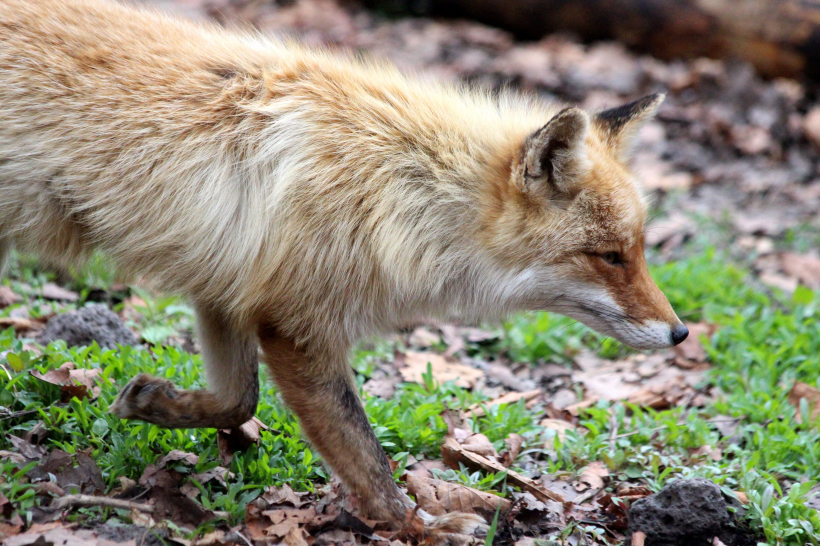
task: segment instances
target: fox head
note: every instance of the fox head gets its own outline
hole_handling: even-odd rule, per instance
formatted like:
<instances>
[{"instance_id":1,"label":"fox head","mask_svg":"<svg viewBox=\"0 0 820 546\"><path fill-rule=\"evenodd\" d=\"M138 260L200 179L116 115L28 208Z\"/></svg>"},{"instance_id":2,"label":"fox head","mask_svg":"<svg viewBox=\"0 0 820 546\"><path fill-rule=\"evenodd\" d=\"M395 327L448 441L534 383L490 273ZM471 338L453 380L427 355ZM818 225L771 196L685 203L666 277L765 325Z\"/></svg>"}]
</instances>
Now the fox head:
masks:
<instances>
[{"instance_id":1,"label":"fox head","mask_svg":"<svg viewBox=\"0 0 820 546\"><path fill-rule=\"evenodd\" d=\"M638 183L626 168L631 142L638 128L656 112L664 95L650 95L630 104L595 114L576 108L565 108L518 144L506 168L507 180L500 184L489 208L494 216L488 236L495 254L518 272L515 283L522 307L554 311L571 317L634 348L645 349L670 347L684 340L689 333L650 276L644 256L644 224L646 204Z\"/></svg>"}]
</instances>

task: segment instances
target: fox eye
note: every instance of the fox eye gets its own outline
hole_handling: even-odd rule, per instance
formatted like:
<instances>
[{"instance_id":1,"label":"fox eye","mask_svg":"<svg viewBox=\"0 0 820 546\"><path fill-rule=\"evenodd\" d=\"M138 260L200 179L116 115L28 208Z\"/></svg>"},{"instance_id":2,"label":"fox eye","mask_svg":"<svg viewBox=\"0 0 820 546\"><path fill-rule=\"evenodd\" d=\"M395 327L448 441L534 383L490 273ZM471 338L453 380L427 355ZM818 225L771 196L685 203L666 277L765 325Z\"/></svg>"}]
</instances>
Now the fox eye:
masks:
<instances>
[{"instance_id":1,"label":"fox eye","mask_svg":"<svg viewBox=\"0 0 820 546\"><path fill-rule=\"evenodd\" d=\"M606 262L611 265L623 265L624 263L621 254L617 252L607 252L598 256Z\"/></svg>"}]
</instances>

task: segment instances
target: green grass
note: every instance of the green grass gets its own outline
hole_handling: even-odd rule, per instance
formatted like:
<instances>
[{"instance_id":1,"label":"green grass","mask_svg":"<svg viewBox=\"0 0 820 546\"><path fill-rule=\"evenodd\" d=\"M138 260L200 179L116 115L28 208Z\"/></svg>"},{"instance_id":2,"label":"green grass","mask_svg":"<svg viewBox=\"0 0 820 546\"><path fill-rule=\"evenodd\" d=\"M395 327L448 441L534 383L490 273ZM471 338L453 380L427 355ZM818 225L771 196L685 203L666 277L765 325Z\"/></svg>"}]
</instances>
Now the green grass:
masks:
<instances>
[{"instance_id":1,"label":"green grass","mask_svg":"<svg viewBox=\"0 0 820 546\"><path fill-rule=\"evenodd\" d=\"M589 433L569 432L564 442L554 437L552 448L543 450L542 469L549 472L575 472L591 461L605 461L616 484L626 479L641 480L654 490L679 477L705 476L729 491L744 491L749 499L748 519L765 537L766 544L818 544L820 521L816 512L806 507L806 494L820 473L820 432L807 407L796 409L788 403L788 391L797 379L820 387L820 297L802 288L791 298L757 289L741 268L729 264L718 251L695 249L688 259L653 266L653 275L683 319L718 324L718 332L704 343L714 367L708 379L725 394L705 409L677 408L658 412L622 404L599 403L582 414L581 424ZM178 471L189 476L220 465L214 430L166 430L143 423L120 421L106 412L118 389L140 371L168 378L184 388L202 386L200 357L156 344L151 350L68 349L60 342L49 345L41 357L25 350L9 329L0 335L0 395L0 405L14 411L37 410L24 418L0 421L0 434L22 434L40 420L50 429L49 445L70 451L90 449L110 489L121 475L137 480L147 466L172 449L198 453L201 461L195 469L179 464ZM241 520L243 504L258 495L265 485L288 483L296 490L310 491L328 479L318 457L301 438L298 423L279 401L274 388L264 379L258 415L272 430L263 432L260 447L234 456L229 469L236 475L225 487L214 481L201 485L199 500L205 507L228 512L233 521ZM423 385L403 384L389 400L364 395L366 408L381 443L402 469L407 457L436 457L447 428L441 413L446 409L459 410L487 399L480 393L470 392L450 384L438 385L429 376ZM567 362L584 347L610 358L629 351L564 318L545 313L517 316L504 325L504 336L497 344L469 346L468 351L487 357L503 355L519 362ZM505 437L513 431L525 437L525 450L538 453L546 437L538 424L541 407L530 410L521 403L487 409L487 416L469 424L501 448ZM28 371L51 369L69 360L81 367L101 367L106 383L100 398L60 405L58 388L34 379ZM165 328L173 332L190 328L190 310L175 299L143 297L147 303L138 326L161 342ZM391 361L395 345L376 340L354 351L352 361L361 385L380 361ZM8 462L0 466L0 490L24 512L34 505L33 490L20 482L21 470ZM441 478L490 491L499 492L504 477L463 471L440 473ZM733 439L722 438L711 418L738 418ZM690 450L706 445L722 449L720 461L692 457ZM44 276L33 265L16 267L15 274L30 281ZM617 427L614 450L609 442L612 425ZM10 449L5 440L0 440L0 449Z\"/></svg>"}]
</instances>

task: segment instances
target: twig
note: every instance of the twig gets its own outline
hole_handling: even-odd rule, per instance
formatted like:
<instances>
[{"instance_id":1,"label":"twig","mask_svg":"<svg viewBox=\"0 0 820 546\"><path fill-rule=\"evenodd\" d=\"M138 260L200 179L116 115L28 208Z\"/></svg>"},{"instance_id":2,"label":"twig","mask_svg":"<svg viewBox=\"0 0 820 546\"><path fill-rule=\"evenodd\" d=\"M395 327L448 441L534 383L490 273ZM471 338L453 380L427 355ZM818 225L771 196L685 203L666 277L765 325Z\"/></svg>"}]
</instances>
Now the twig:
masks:
<instances>
[{"instance_id":1,"label":"twig","mask_svg":"<svg viewBox=\"0 0 820 546\"><path fill-rule=\"evenodd\" d=\"M128 510L134 510L146 513L154 513L154 506L149 504L136 503L131 501L100 496L95 496L78 494L76 495L69 495L59 498L52 502L51 507L56 510L61 510L72 507L89 507L100 506Z\"/></svg>"},{"instance_id":2,"label":"twig","mask_svg":"<svg viewBox=\"0 0 820 546\"><path fill-rule=\"evenodd\" d=\"M716 419L706 420L707 424L708 423L716 424L714 423L734 422L742 420L742 418L723 418L725 419L714 418ZM617 439L627 437L634 435L639 434L643 431L636 430L616 436ZM668 428L670 425L664 425L654 428L648 430L651 432L657 432ZM678 426L682 426L687 423L678 423Z\"/></svg>"},{"instance_id":3,"label":"twig","mask_svg":"<svg viewBox=\"0 0 820 546\"><path fill-rule=\"evenodd\" d=\"M154 505L146 504L100 496L95 496L78 494L76 495L69 495L59 498L52 502L51 508L57 510L61 510L72 507L92 507L99 506L118 509L131 510L135 510L150 514L154 512ZM231 515L225 511L211 511L218 518L225 519Z\"/></svg>"},{"instance_id":4,"label":"twig","mask_svg":"<svg viewBox=\"0 0 820 546\"><path fill-rule=\"evenodd\" d=\"M614 453L616 449L616 445L618 426L617 415L613 412L611 415L609 424L610 426L609 442L609 446L610 452Z\"/></svg>"},{"instance_id":5,"label":"twig","mask_svg":"<svg viewBox=\"0 0 820 546\"><path fill-rule=\"evenodd\" d=\"M38 410L28 410L24 411L14 412L6 415L0 416L0 421L5 421L38 413Z\"/></svg>"},{"instance_id":6,"label":"twig","mask_svg":"<svg viewBox=\"0 0 820 546\"><path fill-rule=\"evenodd\" d=\"M593 497L602 490L598 488L592 488L580 495L571 501L576 504L582 504Z\"/></svg>"}]
</instances>

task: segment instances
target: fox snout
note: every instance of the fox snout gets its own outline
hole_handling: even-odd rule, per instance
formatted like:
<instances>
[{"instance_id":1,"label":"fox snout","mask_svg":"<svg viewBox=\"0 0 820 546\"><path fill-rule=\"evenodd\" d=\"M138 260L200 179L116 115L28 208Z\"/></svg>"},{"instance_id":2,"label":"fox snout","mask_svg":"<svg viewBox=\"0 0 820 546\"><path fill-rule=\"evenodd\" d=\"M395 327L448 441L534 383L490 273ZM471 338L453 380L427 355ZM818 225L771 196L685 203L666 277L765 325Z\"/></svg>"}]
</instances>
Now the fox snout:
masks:
<instances>
[{"instance_id":1,"label":"fox snout","mask_svg":"<svg viewBox=\"0 0 820 546\"><path fill-rule=\"evenodd\" d=\"M643 249L638 246L622 253L587 253L577 257L560 276L565 281L559 284L558 296L551 299L547 308L579 320L593 329L636 349L659 349L672 347L683 342L689 335L688 328L680 321L666 297L651 277L643 255Z\"/></svg>"}]
</instances>

